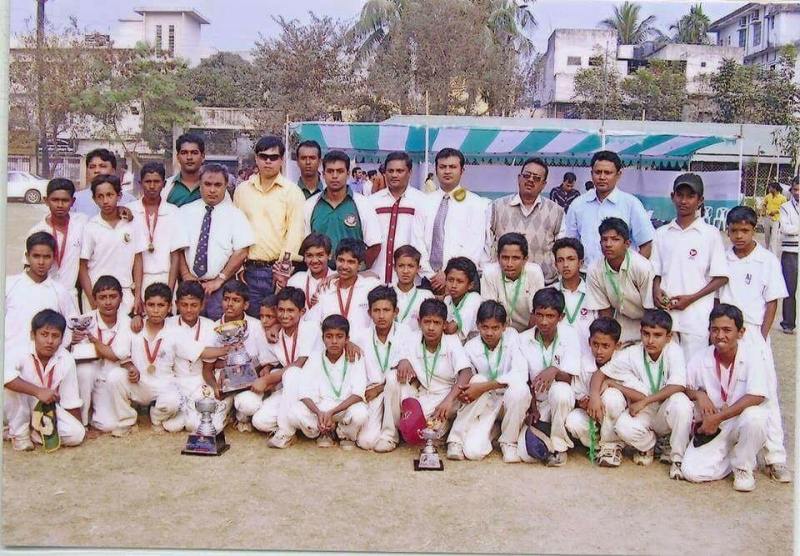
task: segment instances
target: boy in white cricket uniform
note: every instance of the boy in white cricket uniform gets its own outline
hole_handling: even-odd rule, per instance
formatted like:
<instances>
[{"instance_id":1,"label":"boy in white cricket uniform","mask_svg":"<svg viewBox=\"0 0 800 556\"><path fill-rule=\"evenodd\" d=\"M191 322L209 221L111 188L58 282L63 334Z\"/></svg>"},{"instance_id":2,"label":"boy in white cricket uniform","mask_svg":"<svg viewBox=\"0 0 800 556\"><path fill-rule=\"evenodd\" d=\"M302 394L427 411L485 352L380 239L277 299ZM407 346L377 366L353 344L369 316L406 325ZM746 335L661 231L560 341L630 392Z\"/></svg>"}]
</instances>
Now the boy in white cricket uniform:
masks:
<instances>
[{"instance_id":1,"label":"boy in white cricket uniform","mask_svg":"<svg viewBox=\"0 0 800 556\"><path fill-rule=\"evenodd\" d=\"M498 263L486 263L481 280L481 297L485 300L494 300L501 303L509 316L509 325L519 333L530 327L531 305L533 295L544 286L544 277L540 265L528 261L528 241L521 233L507 233L500 237L497 248Z\"/></svg>"},{"instance_id":2,"label":"boy in white cricket uniform","mask_svg":"<svg viewBox=\"0 0 800 556\"><path fill-rule=\"evenodd\" d=\"M27 451L35 449L30 437L39 444L43 441L38 431L31 435L32 416L38 401L46 404L55 403L56 426L61 444L65 446L76 446L82 443L86 432L80 421L81 400L79 396L74 361L69 353L61 346L66 325L64 317L50 309L45 309L34 316L31 322L31 340L27 349L20 349L8 357L4 369L4 413L8 420L9 431L15 451Z\"/></svg>"},{"instance_id":3,"label":"boy in white cricket uniform","mask_svg":"<svg viewBox=\"0 0 800 556\"><path fill-rule=\"evenodd\" d=\"M52 235L46 232L36 232L27 238L25 254L28 268L22 273L7 277L5 295L5 353L9 354L19 349L27 350L30 339L30 324L34 315L45 309L51 309L62 314L67 319L77 315L77 308L69 292L49 275L54 259L56 242ZM71 343L71 331L67 328L63 339L66 347Z\"/></svg>"},{"instance_id":4,"label":"boy in white cricket uniform","mask_svg":"<svg viewBox=\"0 0 800 556\"><path fill-rule=\"evenodd\" d=\"M319 301L312 311L312 316L307 319L316 322L320 322L329 316L338 314L346 318L354 331L367 329L371 323L368 311L368 303L367 298L369 291L381 284L377 279L369 277L359 276L358 269L364 261L366 250L365 244L359 240L345 238L340 241L336 251L336 260L337 278L330 288L319 295Z\"/></svg>"},{"instance_id":5,"label":"boy in white cricket uniform","mask_svg":"<svg viewBox=\"0 0 800 556\"><path fill-rule=\"evenodd\" d=\"M615 431L615 423L626 407L626 401L623 395L618 389L611 387L604 388L599 383L597 392L593 394L591 384L596 371L611 360L619 346L621 327L619 323L610 317L599 317L590 325L590 353L582 356L580 375L573 377L572 386L576 400L576 408L569 413L565 425L569 433L578 439L584 446L589 447L592 441L590 430L590 420L594 420L595 424L599 423L596 440L597 445L596 462L603 467L617 467L621 464L623 443ZM596 399L596 407L592 409L592 403Z\"/></svg>"},{"instance_id":6,"label":"boy in white cricket uniform","mask_svg":"<svg viewBox=\"0 0 800 556\"><path fill-rule=\"evenodd\" d=\"M729 281L719 292L720 301L737 307L743 312L745 329L743 341L751 344L748 349L761 349L764 353L768 395L765 405L769 410L768 432L765 450L765 459L768 475L780 482L791 482L791 473L786 466L786 454L778 391L778 381L769 336L778 308L778 300L786 298L788 294L785 281L782 276L780 263L774 254L757 243L754 239L757 216L754 209L738 205L727 214L726 227L732 246L726 253L730 275Z\"/></svg>"},{"instance_id":7,"label":"boy in white cricket uniform","mask_svg":"<svg viewBox=\"0 0 800 556\"><path fill-rule=\"evenodd\" d=\"M88 219L85 214L69 211L73 204L76 189L74 184L71 180L63 178L53 178L47 185L47 195L44 201L49 210L48 214L27 232L26 237L41 231L48 232L54 236L57 245L54 263L49 272L50 277L61 284L72 295L76 308L78 304L78 292L76 288L83 235L83 231ZM23 256L23 265L27 263Z\"/></svg>"},{"instance_id":8,"label":"boy in white cricket uniform","mask_svg":"<svg viewBox=\"0 0 800 556\"><path fill-rule=\"evenodd\" d=\"M670 312L673 320L673 330L678 332L685 359L689 360L694 353L708 346L708 332L705 324L713 306L715 292L728 282L728 267L721 235L717 228L706 223L696 214L703 201L703 183L700 175L688 173L675 178L671 197L677 213L676 219L656 231L651 259L655 274L653 285L653 301L656 307Z\"/></svg>"},{"instance_id":9,"label":"boy in white cricket uniform","mask_svg":"<svg viewBox=\"0 0 800 556\"><path fill-rule=\"evenodd\" d=\"M629 402L628 410L621 413L616 423L616 432L624 442L635 447L634 462L640 465L649 465L653 460L653 456L658 437L669 434L669 449L664 442L661 447L661 461L672 463L669 474L671 479L682 479L681 464L689 439L692 417L691 403L684 393L686 385L686 367L681 348L672 341L670 314L662 310L647 310L642 318L641 325L642 344L628 347L600 369L602 375L612 380L612 384L624 394Z\"/></svg>"},{"instance_id":10,"label":"boy in white cricket uniform","mask_svg":"<svg viewBox=\"0 0 800 556\"><path fill-rule=\"evenodd\" d=\"M692 483L722 479L734 471L734 490L751 492L755 487L754 471L757 453L765 446L768 429L768 410L763 406L769 392L759 352L750 350L740 342L744 333L744 318L739 308L726 304L719 304L711 313L709 320L711 345L694 356L688 367L688 395L695 403L695 414L700 422L696 425L693 439L684 455L683 476Z\"/></svg>"},{"instance_id":11,"label":"boy in white cricket uniform","mask_svg":"<svg viewBox=\"0 0 800 556\"><path fill-rule=\"evenodd\" d=\"M321 350L321 338L319 325L303 320L306 302L304 292L296 287L286 286L277 295L277 312L280 329L277 340L274 344L269 344L270 361L265 368L255 387L270 392L252 418L254 428L267 433L274 433L267 446L278 448L288 447L292 443L296 431L288 423L288 412L292 404L299 400L301 384L306 374L303 368L310 355Z\"/></svg>"},{"instance_id":12,"label":"boy in white cricket uniform","mask_svg":"<svg viewBox=\"0 0 800 556\"><path fill-rule=\"evenodd\" d=\"M534 327L520 335L522 351L527 361L532 397L529 413L530 421L535 422L541 419L551 424L550 437L554 452L547 461L547 466L563 466L566 462L568 448L574 447L565 426L567 416L575 405L575 397L571 385L574 376L579 375L581 351L577 334L572 328L563 322L565 303L563 294L555 288L549 287L540 290L535 294L532 302L533 310L532 320ZM528 462L534 461L527 452L523 428L518 441L518 452L522 460Z\"/></svg>"},{"instance_id":13,"label":"boy in white cricket uniform","mask_svg":"<svg viewBox=\"0 0 800 556\"><path fill-rule=\"evenodd\" d=\"M227 353L227 348L207 348L187 337L182 331L166 326L166 319L172 303L172 292L166 284L156 283L145 289L145 307L147 318L141 332L133 335L131 345L131 360L122 364L122 368L113 369L105 386L110 389L111 412L115 416L114 423L108 427L114 436L122 436L132 431L137 421L137 411L132 407L131 402L146 405L156 402L150 409L150 418L154 432L177 432L183 430L185 425L183 411L189 399L182 391L175 372L175 361L179 358L191 361L220 357Z\"/></svg>"},{"instance_id":14,"label":"boy in white cricket uniform","mask_svg":"<svg viewBox=\"0 0 800 556\"><path fill-rule=\"evenodd\" d=\"M462 387L460 401L465 404L459 410L448 438L448 455L452 453L458 459L480 460L492 452L492 431L495 421L502 415L499 441L504 463L519 463L517 442L531 399L531 394L527 384L527 364L520 350L518 333L512 328L506 326L508 315L502 304L493 300L483 301L478 311L477 319L480 336L468 341L464 348L475 371L467 387ZM450 444L456 445L451 451Z\"/></svg>"},{"instance_id":15,"label":"boy in white cricket uniform","mask_svg":"<svg viewBox=\"0 0 800 556\"><path fill-rule=\"evenodd\" d=\"M602 257L589 267L586 278L587 289L586 308L597 312L598 316L614 317L622 327L621 341L625 343L640 340L640 322L645 310L653 308L652 294L654 273L652 263L634 250L630 249L631 239L630 229L622 219L614 217L604 218L599 227Z\"/></svg>"},{"instance_id":16,"label":"boy in white cricket uniform","mask_svg":"<svg viewBox=\"0 0 800 556\"><path fill-rule=\"evenodd\" d=\"M426 420L437 421L446 432L450 420L455 416L460 404L458 397L469 382L471 372L469 359L458 337L444 333L447 316L447 308L441 300L427 298L420 307L420 332L409 334L404 357L410 365L398 364L398 370L387 370L384 391L384 404L392 413L392 441L396 444L399 439L397 424L401 416L401 403L403 399L411 397L419 401Z\"/></svg>"},{"instance_id":17,"label":"boy in white cricket uniform","mask_svg":"<svg viewBox=\"0 0 800 556\"><path fill-rule=\"evenodd\" d=\"M476 318L478 308L482 300L480 294L475 290L479 285L479 279L476 266L472 261L464 257L455 257L449 260L445 269L446 283L446 290L447 294L444 301L448 311L447 322L444 330L446 334L456 335L462 343L477 335Z\"/></svg>"},{"instance_id":18,"label":"boy in white cricket uniform","mask_svg":"<svg viewBox=\"0 0 800 556\"><path fill-rule=\"evenodd\" d=\"M335 432L343 449L353 449L361 427L367 422L368 411L364 398L367 379L363 358L351 363L344 352L349 336L349 325L342 315L331 315L322 322L322 333L325 349L310 355L303 370L306 376L300 388L300 400L293 403L289 410L288 419L290 427L301 430L307 438L316 438L318 447L333 447Z\"/></svg>"},{"instance_id":19,"label":"boy in white cricket uniform","mask_svg":"<svg viewBox=\"0 0 800 556\"><path fill-rule=\"evenodd\" d=\"M398 311L396 291L390 286L383 285L377 287L369 293L368 299L372 324L368 329L354 334L353 341L362 350L367 376L367 388L365 392L365 399L368 405L368 420L359 432L357 443L360 448L380 452L392 451L396 445L393 440L392 433L393 424L391 411L384 405L384 391L388 371L396 368L412 333L404 326L395 322Z\"/></svg>"},{"instance_id":20,"label":"boy in white cricket uniform","mask_svg":"<svg viewBox=\"0 0 800 556\"><path fill-rule=\"evenodd\" d=\"M398 313L396 319L397 323L404 326L411 332L419 332L419 308L424 300L434 297L430 290L418 288L416 284L420 270L421 253L414 247L410 245L404 245L397 248L394 253L394 271L397 280L394 286L397 297Z\"/></svg>"},{"instance_id":21,"label":"boy in white cricket uniform","mask_svg":"<svg viewBox=\"0 0 800 556\"><path fill-rule=\"evenodd\" d=\"M117 205L121 196L121 186L117 176L101 175L93 179L91 186L93 197L100 209L100 213L89 220L85 227L80 258L79 278L81 286L92 308L97 305L92 298L92 287L99 277L105 275L114 276L120 283L123 289L122 313L127 314L134 309L139 310L143 275L142 254L147 246L138 223L121 219Z\"/></svg>"},{"instance_id":22,"label":"boy in white cricket uniform","mask_svg":"<svg viewBox=\"0 0 800 556\"><path fill-rule=\"evenodd\" d=\"M287 285L297 288L303 291L305 295L306 305L303 316L303 320L310 320L310 312L319 301L319 297L322 292L322 284L331 272L328 265L332 250L330 238L325 235L317 233L311 233L301 242L300 253L308 270L296 272L289 278Z\"/></svg>"},{"instance_id":23,"label":"boy in white cricket uniform","mask_svg":"<svg viewBox=\"0 0 800 556\"><path fill-rule=\"evenodd\" d=\"M107 411L109 406L108 391L104 386L112 370L120 366L120 362L130 359L131 338L130 321L129 316L118 313L122 298L122 288L114 276L101 276L93 287L93 295L98 308L88 313L92 318L92 327L89 331L88 339L94 347L99 359L83 361L76 360L76 365L79 391L83 404L81 408L81 418L84 425L92 424L96 430L108 430L114 415L109 415ZM79 331L75 331L72 340L73 346L84 338ZM94 407L94 416L89 412Z\"/></svg>"},{"instance_id":24,"label":"boy in white cricket uniform","mask_svg":"<svg viewBox=\"0 0 800 556\"><path fill-rule=\"evenodd\" d=\"M597 316L597 311L588 309L586 305L587 286L580 274L580 269L583 265L584 249L580 241L574 238L560 238L554 242L552 249L555 264L559 277L555 287L561 291L565 298L565 322L575 330L581 344L582 355L591 355L589 342L590 333L588 329Z\"/></svg>"}]
</instances>

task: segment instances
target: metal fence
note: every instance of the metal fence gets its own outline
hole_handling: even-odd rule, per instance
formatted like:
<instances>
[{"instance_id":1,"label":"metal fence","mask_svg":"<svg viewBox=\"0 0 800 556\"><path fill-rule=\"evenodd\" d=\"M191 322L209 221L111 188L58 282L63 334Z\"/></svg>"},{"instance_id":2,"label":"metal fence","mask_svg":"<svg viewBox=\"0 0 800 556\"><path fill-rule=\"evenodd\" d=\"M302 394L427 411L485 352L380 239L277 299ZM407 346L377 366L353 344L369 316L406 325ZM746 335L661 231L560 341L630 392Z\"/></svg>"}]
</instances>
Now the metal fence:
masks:
<instances>
[{"instance_id":1,"label":"metal fence","mask_svg":"<svg viewBox=\"0 0 800 556\"><path fill-rule=\"evenodd\" d=\"M743 171L743 177L741 181L740 190L744 197L755 197L759 198L765 195L768 184L775 181L788 185L792 179L794 170L789 164L761 163L752 162L745 164ZM738 162L723 162L693 161L690 167L692 171L709 171L738 170Z\"/></svg>"}]
</instances>

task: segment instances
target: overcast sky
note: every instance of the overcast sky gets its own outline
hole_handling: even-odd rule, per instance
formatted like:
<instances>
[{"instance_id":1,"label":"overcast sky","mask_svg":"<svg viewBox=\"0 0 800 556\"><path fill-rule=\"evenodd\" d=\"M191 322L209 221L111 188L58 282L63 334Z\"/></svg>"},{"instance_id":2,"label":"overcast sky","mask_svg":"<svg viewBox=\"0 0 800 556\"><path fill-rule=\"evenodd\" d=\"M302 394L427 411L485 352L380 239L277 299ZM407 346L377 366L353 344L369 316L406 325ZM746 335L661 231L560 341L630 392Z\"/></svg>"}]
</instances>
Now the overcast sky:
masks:
<instances>
[{"instance_id":1,"label":"overcast sky","mask_svg":"<svg viewBox=\"0 0 800 556\"><path fill-rule=\"evenodd\" d=\"M279 15L289 19L308 20L310 10L319 15L327 15L349 22L356 20L364 1L360 0L209 0L149 1L131 0L49 0L46 5L47 18L57 27L67 24L71 15L77 17L80 27L88 30L114 34L119 18L134 16L133 8L148 6L194 8L211 22L203 31L203 41L216 50L242 51L251 49L260 34L266 37L275 36L278 27L271 18ZM594 28L599 21L612 15L613 5L622 3L599 0L539 0L534 3L533 11L539 26L531 35L538 51L545 51L549 34L556 28ZM690 2L641 2L643 16L656 15L656 25L666 32L671 24L689 10ZM32 0L11 0L11 34L23 33L34 26L36 3ZM703 8L712 21L741 6L745 2L703 2Z\"/></svg>"}]
</instances>

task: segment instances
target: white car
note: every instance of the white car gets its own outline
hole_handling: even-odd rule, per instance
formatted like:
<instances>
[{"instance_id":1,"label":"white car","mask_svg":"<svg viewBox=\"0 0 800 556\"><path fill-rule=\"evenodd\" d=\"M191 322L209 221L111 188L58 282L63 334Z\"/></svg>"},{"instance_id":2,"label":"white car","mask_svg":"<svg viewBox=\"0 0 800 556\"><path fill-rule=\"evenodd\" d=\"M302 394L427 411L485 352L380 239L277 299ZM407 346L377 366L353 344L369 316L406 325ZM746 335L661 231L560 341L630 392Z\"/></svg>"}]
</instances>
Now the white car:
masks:
<instances>
[{"instance_id":1,"label":"white car","mask_svg":"<svg viewBox=\"0 0 800 556\"><path fill-rule=\"evenodd\" d=\"M46 195L46 191L48 180L24 171L9 171L7 181L7 199L23 199L26 203L33 204L40 203Z\"/></svg>"}]
</instances>

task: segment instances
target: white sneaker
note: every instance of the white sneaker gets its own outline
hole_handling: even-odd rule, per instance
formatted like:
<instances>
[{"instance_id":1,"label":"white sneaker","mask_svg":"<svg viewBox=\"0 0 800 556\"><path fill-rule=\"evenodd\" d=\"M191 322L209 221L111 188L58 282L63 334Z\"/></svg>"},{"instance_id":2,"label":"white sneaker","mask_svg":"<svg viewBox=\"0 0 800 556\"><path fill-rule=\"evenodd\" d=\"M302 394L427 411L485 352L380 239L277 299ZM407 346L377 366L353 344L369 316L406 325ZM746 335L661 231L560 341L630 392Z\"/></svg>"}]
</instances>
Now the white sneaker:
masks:
<instances>
[{"instance_id":1,"label":"white sneaker","mask_svg":"<svg viewBox=\"0 0 800 556\"><path fill-rule=\"evenodd\" d=\"M151 428L152 432L158 434L163 434L167 432L162 423L152 423Z\"/></svg>"},{"instance_id":2,"label":"white sneaker","mask_svg":"<svg viewBox=\"0 0 800 556\"><path fill-rule=\"evenodd\" d=\"M133 433L138 432L138 425L132 425L134 426L123 428L119 428L115 429L111 432L111 436L114 437L119 438L127 436Z\"/></svg>"},{"instance_id":3,"label":"white sneaker","mask_svg":"<svg viewBox=\"0 0 800 556\"><path fill-rule=\"evenodd\" d=\"M519 457L517 445L513 444L504 444L506 443L500 445L501 449L503 462L508 463L517 463L521 461L521 458Z\"/></svg>"},{"instance_id":4,"label":"white sneaker","mask_svg":"<svg viewBox=\"0 0 800 556\"><path fill-rule=\"evenodd\" d=\"M736 491L745 492L749 492L754 490L756 485L755 479L752 471L743 469L733 468L734 482L733 486Z\"/></svg>"},{"instance_id":5,"label":"white sneaker","mask_svg":"<svg viewBox=\"0 0 800 556\"><path fill-rule=\"evenodd\" d=\"M11 440L11 437L9 432L9 428L7 425L3 427L3 441Z\"/></svg>"},{"instance_id":6,"label":"white sneaker","mask_svg":"<svg viewBox=\"0 0 800 556\"><path fill-rule=\"evenodd\" d=\"M351 440L347 439L341 439L339 442L340 448L346 451L352 451L355 447L355 442Z\"/></svg>"},{"instance_id":7,"label":"white sneaker","mask_svg":"<svg viewBox=\"0 0 800 556\"><path fill-rule=\"evenodd\" d=\"M785 464L772 464L766 466L766 471L768 475L771 479L781 483L791 483L792 479L792 473Z\"/></svg>"},{"instance_id":8,"label":"white sneaker","mask_svg":"<svg viewBox=\"0 0 800 556\"><path fill-rule=\"evenodd\" d=\"M622 451L621 447L614 445L606 445L600 447L600 451L597 458L598 465L602 467L618 467L621 465L622 457Z\"/></svg>"},{"instance_id":9,"label":"white sneaker","mask_svg":"<svg viewBox=\"0 0 800 556\"><path fill-rule=\"evenodd\" d=\"M34 445L30 438L31 437L12 437L12 444L14 451L34 451Z\"/></svg>"},{"instance_id":10,"label":"white sneaker","mask_svg":"<svg viewBox=\"0 0 800 556\"><path fill-rule=\"evenodd\" d=\"M682 480L684 479L681 467L681 461L676 461L671 463L669 474L669 478L673 480Z\"/></svg>"},{"instance_id":11,"label":"white sneaker","mask_svg":"<svg viewBox=\"0 0 800 556\"><path fill-rule=\"evenodd\" d=\"M633 455L633 461L638 465L647 466L653 463L654 457L654 449L651 448L650 450L644 452L638 451Z\"/></svg>"},{"instance_id":12,"label":"white sneaker","mask_svg":"<svg viewBox=\"0 0 800 556\"><path fill-rule=\"evenodd\" d=\"M659 454L659 461L662 463L668 464L672 463L671 458L671 449L670 436L666 435L657 438L655 447L654 449L656 454Z\"/></svg>"},{"instance_id":13,"label":"white sneaker","mask_svg":"<svg viewBox=\"0 0 800 556\"><path fill-rule=\"evenodd\" d=\"M253 431L253 427L251 422L249 421L245 422L239 421L237 421L236 425L236 429L240 432L244 433L245 432L251 432Z\"/></svg>"},{"instance_id":14,"label":"white sneaker","mask_svg":"<svg viewBox=\"0 0 800 556\"><path fill-rule=\"evenodd\" d=\"M316 442L317 447L322 448L329 448L334 447L335 443L332 437L328 434L324 434L317 437Z\"/></svg>"},{"instance_id":15,"label":"white sneaker","mask_svg":"<svg viewBox=\"0 0 800 556\"><path fill-rule=\"evenodd\" d=\"M464 460L465 456L463 450L463 444L456 442L449 442L447 445L447 458L451 460Z\"/></svg>"},{"instance_id":16,"label":"white sneaker","mask_svg":"<svg viewBox=\"0 0 800 556\"><path fill-rule=\"evenodd\" d=\"M375 444L374 451L378 453L387 453L393 451L396 447L396 443L390 440L383 439L379 439Z\"/></svg>"},{"instance_id":17,"label":"white sneaker","mask_svg":"<svg viewBox=\"0 0 800 556\"><path fill-rule=\"evenodd\" d=\"M293 444L295 439L295 435L290 435L284 432L279 430L273 434L271 438L267 441L267 445L272 448L281 449L287 448Z\"/></svg>"},{"instance_id":18,"label":"white sneaker","mask_svg":"<svg viewBox=\"0 0 800 556\"><path fill-rule=\"evenodd\" d=\"M556 467L565 466L567 459L567 454L564 450L564 452L556 452L551 455L548 459L546 463L547 467Z\"/></svg>"}]
</instances>

